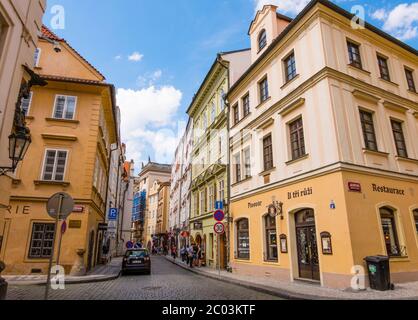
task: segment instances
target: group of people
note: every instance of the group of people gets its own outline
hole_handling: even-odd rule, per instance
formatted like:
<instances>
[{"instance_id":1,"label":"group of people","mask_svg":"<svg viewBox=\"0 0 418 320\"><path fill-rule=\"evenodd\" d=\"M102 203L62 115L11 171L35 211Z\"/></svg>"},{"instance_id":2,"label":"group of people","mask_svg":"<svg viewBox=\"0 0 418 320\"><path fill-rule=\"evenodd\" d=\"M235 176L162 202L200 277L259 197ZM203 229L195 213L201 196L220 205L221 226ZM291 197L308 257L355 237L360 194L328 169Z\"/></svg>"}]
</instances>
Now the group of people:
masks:
<instances>
[{"instance_id":1,"label":"group of people","mask_svg":"<svg viewBox=\"0 0 418 320\"><path fill-rule=\"evenodd\" d=\"M182 261L187 263L190 267L190 268L197 267L201 267L203 263L204 257L201 246L195 243L189 246L183 246L183 247L180 252L182 260Z\"/></svg>"}]
</instances>

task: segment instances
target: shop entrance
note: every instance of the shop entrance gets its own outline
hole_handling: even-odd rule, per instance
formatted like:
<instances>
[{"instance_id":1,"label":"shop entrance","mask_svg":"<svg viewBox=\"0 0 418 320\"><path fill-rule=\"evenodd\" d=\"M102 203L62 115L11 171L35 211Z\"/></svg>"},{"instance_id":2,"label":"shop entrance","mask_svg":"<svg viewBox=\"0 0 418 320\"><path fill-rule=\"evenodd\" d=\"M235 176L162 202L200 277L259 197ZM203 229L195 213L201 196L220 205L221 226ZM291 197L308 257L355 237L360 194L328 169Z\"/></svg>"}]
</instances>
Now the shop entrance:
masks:
<instances>
[{"instance_id":1,"label":"shop entrance","mask_svg":"<svg viewBox=\"0 0 418 320\"><path fill-rule=\"evenodd\" d=\"M306 209L295 213L297 249L298 255L299 277L302 279L320 281L320 274L317 241L315 218L314 210Z\"/></svg>"}]
</instances>

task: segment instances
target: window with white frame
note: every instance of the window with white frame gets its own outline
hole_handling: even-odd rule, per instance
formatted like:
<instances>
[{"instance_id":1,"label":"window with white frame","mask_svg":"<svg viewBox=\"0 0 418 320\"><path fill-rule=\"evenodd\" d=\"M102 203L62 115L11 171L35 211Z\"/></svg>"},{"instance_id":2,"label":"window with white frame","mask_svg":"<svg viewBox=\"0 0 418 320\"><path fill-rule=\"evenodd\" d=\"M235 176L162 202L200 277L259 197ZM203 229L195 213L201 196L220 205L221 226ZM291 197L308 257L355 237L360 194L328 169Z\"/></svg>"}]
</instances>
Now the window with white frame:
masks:
<instances>
[{"instance_id":1,"label":"window with white frame","mask_svg":"<svg viewBox=\"0 0 418 320\"><path fill-rule=\"evenodd\" d=\"M40 58L41 56L41 51L43 51L39 48L37 48L35 49L34 58L34 65L35 67L39 67Z\"/></svg>"},{"instance_id":2,"label":"window with white frame","mask_svg":"<svg viewBox=\"0 0 418 320\"><path fill-rule=\"evenodd\" d=\"M45 154L44 165L42 177L43 181L64 181L66 165L67 163L68 151L64 150L60 150L48 149Z\"/></svg>"},{"instance_id":3,"label":"window with white frame","mask_svg":"<svg viewBox=\"0 0 418 320\"><path fill-rule=\"evenodd\" d=\"M241 162L240 153L234 155L234 172L235 182L240 182L241 180Z\"/></svg>"},{"instance_id":4,"label":"window with white frame","mask_svg":"<svg viewBox=\"0 0 418 320\"><path fill-rule=\"evenodd\" d=\"M244 159L245 173L244 171L245 177L246 179L251 177L251 155L250 148L248 148L244 150Z\"/></svg>"},{"instance_id":5,"label":"window with white frame","mask_svg":"<svg viewBox=\"0 0 418 320\"><path fill-rule=\"evenodd\" d=\"M21 109L25 116L28 116L29 114L31 103L32 102L33 92L30 92L28 98L22 98L21 103Z\"/></svg>"},{"instance_id":6,"label":"window with white frame","mask_svg":"<svg viewBox=\"0 0 418 320\"><path fill-rule=\"evenodd\" d=\"M77 98L73 96L58 95L56 98L55 102L53 118L58 119L73 120L75 116Z\"/></svg>"},{"instance_id":7,"label":"window with white frame","mask_svg":"<svg viewBox=\"0 0 418 320\"><path fill-rule=\"evenodd\" d=\"M224 201L225 199L225 183L223 179L219 181L219 199L217 200L221 201Z\"/></svg>"},{"instance_id":8,"label":"window with white frame","mask_svg":"<svg viewBox=\"0 0 418 320\"><path fill-rule=\"evenodd\" d=\"M202 214L206 213L206 190L202 190L204 191L200 191L200 214Z\"/></svg>"},{"instance_id":9,"label":"window with white frame","mask_svg":"<svg viewBox=\"0 0 418 320\"><path fill-rule=\"evenodd\" d=\"M214 102L212 102L211 107L211 115L210 119L211 125L214 121L216 116L216 106Z\"/></svg>"},{"instance_id":10,"label":"window with white frame","mask_svg":"<svg viewBox=\"0 0 418 320\"><path fill-rule=\"evenodd\" d=\"M209 211L213 211L215 207L215 189L214 185L211 185L209 188Z\"/></svg>"},{"instance_id":11,"label":"window with white frame","mask_svg":"<svg viewBox=\"0 0 418 320\"><path fill-rule=\"evenodd\" d=\"M225 92L222 88L220 91L220 104L221 110L222 112L225 108Z\"/></svg>"}]
</instances>

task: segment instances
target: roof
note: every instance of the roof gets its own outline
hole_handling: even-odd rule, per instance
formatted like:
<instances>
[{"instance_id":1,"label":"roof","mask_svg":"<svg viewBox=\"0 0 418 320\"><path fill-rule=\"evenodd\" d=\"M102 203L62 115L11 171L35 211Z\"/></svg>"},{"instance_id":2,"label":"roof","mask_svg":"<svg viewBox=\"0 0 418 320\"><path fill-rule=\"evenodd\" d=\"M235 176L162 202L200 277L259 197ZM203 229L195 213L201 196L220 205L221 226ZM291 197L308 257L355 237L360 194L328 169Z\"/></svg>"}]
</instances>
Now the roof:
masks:
<instances>
[{"instance_id":1,"label":"roof","mask_svg":"<svg viewBox=\"0 0 418 320\"><path fill-rule=\"evenodd\" d=\"M321 4L350 20L356 15L347 11L335 4L328 0L312 0L299 14L282 32L269 46L260 56L235 83L230 89L228 94L233 91L262 60L278 45L281 41L309 12L316 4ZM372 25L366 22L365 23L365 28L375 33L389 41L394 43L407 51L417 56L418 56L418 51L405 43L395 38L387 33Z\"/></svg>"},{"instance_id":2,"label":"roof","mask_svg":"<svg viewBox=\"0 0 418 320\"><path fill-rule=\"evenodd\" d=\"M76 50L64 39L57 36L57 35L44 25L43 25L41 29L41 33L44 37L54 41L58 41L59 42L64 43L72 50L86 63L97 73L104 79L106 79L106 77L97 69L87 60Z\"/></svg>"}]
</instances>

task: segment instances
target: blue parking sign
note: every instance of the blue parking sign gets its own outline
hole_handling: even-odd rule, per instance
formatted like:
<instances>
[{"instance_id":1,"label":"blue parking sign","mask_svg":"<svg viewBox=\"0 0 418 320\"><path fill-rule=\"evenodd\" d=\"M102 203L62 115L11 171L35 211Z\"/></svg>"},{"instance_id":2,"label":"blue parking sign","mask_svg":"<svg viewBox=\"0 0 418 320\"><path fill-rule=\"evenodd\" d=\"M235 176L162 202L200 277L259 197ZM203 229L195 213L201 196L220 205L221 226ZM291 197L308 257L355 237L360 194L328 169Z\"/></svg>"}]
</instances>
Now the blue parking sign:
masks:
<instances>
[{"instance_id":1,"label":"blue parking sign","mask_svg":"<svg viewBox=\"0 0 418 320\"><path fill-rule=\"evenodd\" d=\"M108 215L109 220L117 220L118 213L118 209L116 208L111 208L109 211L109 217Z\"/></svg>"},{"instance_id":2,"label":"blue parking sign","mask_svg":"<svg viewBox=\"0 0 418 320\"><path fill-rule=\"evenodd\" d=\"M224 201L216 201L215 206L215 210L222 210L224 209L223 202Z\"/></svg>"}]
</instances>

